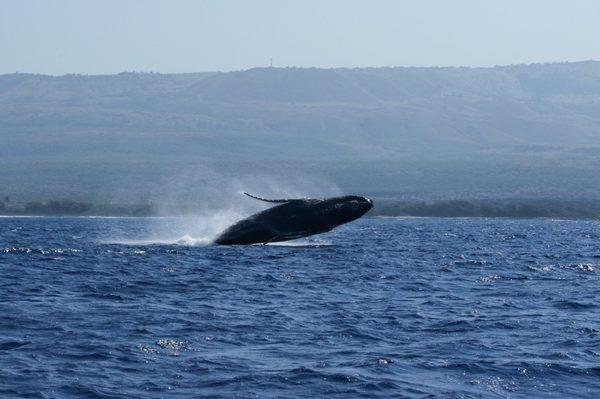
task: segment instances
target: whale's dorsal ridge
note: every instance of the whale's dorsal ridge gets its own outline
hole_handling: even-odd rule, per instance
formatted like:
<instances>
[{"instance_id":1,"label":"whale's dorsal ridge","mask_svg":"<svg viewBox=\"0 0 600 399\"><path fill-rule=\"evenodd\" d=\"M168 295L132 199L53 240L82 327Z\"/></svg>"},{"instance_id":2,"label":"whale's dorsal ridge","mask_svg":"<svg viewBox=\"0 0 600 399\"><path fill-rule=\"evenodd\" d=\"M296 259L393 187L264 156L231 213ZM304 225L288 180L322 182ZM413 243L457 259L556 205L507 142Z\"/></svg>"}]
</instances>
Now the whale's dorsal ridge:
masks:
<instances>
[{"instance_id":1,"label":"whale's dorsal ridge","mask_svg":"<svg viewBox=\"0 0 600 399\"><path fill-rule=\"evenodd\" d=\"M297 200L298 199L268 199L260 197L245 192L242 193L245 194L247 196L260 201L272 203L285 203Z\"/></svg>"}]
</instances>

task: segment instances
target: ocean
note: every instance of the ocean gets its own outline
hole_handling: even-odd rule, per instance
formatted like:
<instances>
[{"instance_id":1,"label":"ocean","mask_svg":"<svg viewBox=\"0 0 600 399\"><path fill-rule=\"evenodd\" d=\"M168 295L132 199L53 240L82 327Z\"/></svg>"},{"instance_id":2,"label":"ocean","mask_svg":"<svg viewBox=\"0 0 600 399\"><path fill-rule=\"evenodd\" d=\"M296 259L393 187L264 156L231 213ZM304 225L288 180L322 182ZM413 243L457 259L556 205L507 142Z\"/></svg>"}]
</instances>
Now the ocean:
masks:
<instances>
[{"instance_id":1,"label":"ocean","mask_svg":"<svg viewBox=\"0 0 600 399\"><path fill-rule=\"evenodd\" d=\"M196 237L182 226L203 222L178 218L125 218L1 217L0 222L0 398L276 398L600 398L600 222L592 221L395 218L364 218L313 239L275 245L218 247L206 245L207 237Z\"/></svg>"}]
</instances>

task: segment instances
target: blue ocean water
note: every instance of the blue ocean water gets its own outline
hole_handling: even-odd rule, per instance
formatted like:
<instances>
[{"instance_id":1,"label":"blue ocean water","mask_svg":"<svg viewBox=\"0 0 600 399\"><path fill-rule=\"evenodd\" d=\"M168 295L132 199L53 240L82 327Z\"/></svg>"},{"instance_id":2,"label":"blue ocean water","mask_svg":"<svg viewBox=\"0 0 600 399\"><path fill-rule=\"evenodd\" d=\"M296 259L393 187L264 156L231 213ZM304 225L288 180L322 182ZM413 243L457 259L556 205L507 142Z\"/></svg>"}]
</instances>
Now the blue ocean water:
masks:
<instances>
[{"instance_id":1,"label":"blue ocean water","mask_svg":"<svg viewBox=\"0 0 600 399\"><path fill-rule=\"evenodd\" d=\"M216 247L197 245L190 238L177 242L153 240L158 225L178 225L177 219L111 218L0 218L0 398L315 398L388 398L393 397L442 398L592 398L600 396L600 223L582 221L364 218L311 241L274 246Z\"/></svg>"}]
</instances>

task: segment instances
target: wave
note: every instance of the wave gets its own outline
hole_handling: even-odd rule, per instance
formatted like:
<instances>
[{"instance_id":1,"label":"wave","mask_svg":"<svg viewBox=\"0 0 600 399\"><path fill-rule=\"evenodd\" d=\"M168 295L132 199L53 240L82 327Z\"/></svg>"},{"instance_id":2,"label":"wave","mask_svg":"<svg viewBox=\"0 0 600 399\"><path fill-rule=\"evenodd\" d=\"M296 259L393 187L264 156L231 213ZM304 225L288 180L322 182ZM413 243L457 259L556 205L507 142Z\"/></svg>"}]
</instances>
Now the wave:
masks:
<instances>
[{"instance_id":1,"label":"wave","mask_svg":"<svg viewBox=\"0 0 600 399\"><path fill-rule=\"evenodd\" d=\"M7 254L39 254L46 255L53 254L62 255L75 254L83 251L81 249L71 248L43 248L21 247L7 247L5 248L0 248L0 253Z\"/></svg>"},{"instance_id":2,"label":"wave","mask_svg":"<svg viewBox=\"0 0 600 399\"><path fill-rule=\"evenodd\" d=\"M127 239L105 240L100 242L101 244L110 245L142 246L163 245L173 245L194 247L199 246L199 247L212 245L214 241L214 237L193 237L189 235L185 235L177 238L162 238L140 239ZM290 240L290 241L268 243L263 245L272 247L314 248L327 247L335 246L332 242L327 241ZM255 244L255 246L261 246L264 244Z\"/></svg>"},{"instance_id":3,"label":"wave","mask_svg":"<svg viewBox=\"0 0 600 399\"><path fill-rule=\"evenodd\" d=\"M334 245L332 242L326 241L318 241L296 240L290 241L276 242L265 244L268 246L285 247L308 248L330 247Z\"/></svg>"},{"instance_id":4,"label":"wave","mask_svg":"<svg viewBox=\"0 0 600 399\"><path fill-rule=\"evenodd\" d=\"M213 239L208 237L200 237L196 238L189 235L185 235L180 237L167 239L165 238L140 239L106 240L99 242L102 244L112 245L141 246L164 245L195 246L207 246L213 244Z\"/></svg>"}]
</instances>

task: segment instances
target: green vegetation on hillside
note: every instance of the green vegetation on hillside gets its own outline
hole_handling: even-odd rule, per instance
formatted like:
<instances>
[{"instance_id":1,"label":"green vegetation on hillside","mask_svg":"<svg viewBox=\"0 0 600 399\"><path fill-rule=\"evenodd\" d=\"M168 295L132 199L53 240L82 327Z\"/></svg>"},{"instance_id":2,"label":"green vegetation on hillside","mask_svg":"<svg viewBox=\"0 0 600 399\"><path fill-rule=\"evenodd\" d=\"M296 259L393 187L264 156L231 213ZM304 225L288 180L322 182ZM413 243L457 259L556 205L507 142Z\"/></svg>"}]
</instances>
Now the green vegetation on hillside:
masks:
<instances>
[{"instance_id":1,"label":"green vegetation on hillside","mask_svg":"<svg viewBox=\"0 0 600 399\"><path fill-rule=\"evenodd\" d=\"M474 201L452 200L425 202L409 201L388 201L379 202L370 214L382 216L409 216L432 217L492 217L515 218L553 218L576 219L600 219L600 201L592 201L588 202L540 200L534 201Z\"/></svg>"},{"instance_id":2,"label":"green vegetation on hillside","mask_svg":"<svg viewBox=\"0 0 600 399\"><path fill-rule=\"evenodd\" d=\"M418 201L380 200L374 198L375 206L368 216L404 216L427 217L479 217L502 218L550 218L573 219L600 219L600 201L563 201L541 200L481 201L449 200L432 201L426 202ZM96 215L109 216L155 216L159 214L175 216L207 211L199 205L189 205L185 207L173 207L157 206L149 203L143 204L94 204L86 202L67 200L51 200L49 201L35 201L22 204L9 204L0 202L0 214L11 215L84 216Z\"/></svg>"}]
</instances>

